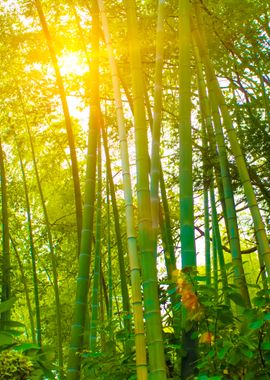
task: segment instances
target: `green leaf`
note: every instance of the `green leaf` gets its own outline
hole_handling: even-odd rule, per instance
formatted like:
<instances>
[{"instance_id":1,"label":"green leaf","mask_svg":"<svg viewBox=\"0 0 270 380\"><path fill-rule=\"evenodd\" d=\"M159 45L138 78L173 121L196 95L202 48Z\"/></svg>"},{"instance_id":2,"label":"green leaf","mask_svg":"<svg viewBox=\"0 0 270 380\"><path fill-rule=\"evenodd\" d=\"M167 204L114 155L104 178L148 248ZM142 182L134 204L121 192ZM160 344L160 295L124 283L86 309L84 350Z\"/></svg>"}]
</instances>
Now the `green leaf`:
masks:
<instances>
[{"instance_id":1,"label":"green leaf","mask_svg":"<svg viewBox=\"0 0 270 380\"><path fill-rule=\"evenodd\" d=\"M209 377L206 375L200 375L198 378L198 380L209 380Z\"/></svg>"},{"instance_id":2,"label":"green leaf","mask_svg":"<svg viewBox=\"0 0 270 380\"><path fill-rule=\"evenodd\" d=\"M4 321L0 323L6 327L18 327L25 328L25 325L23 323L15 321Z\"/></svg>"},{"instance_id":3,"label":"green leaf","mask_svg":"<svg viewBox=\"0 0 270 380\"><path fill-rule=\"evenodd\" d=\"M241 347L240 349L243 354L248 358L251 359L254 355L255 354L246 347Z\"/></svg>"},{"instance_id":4,"label":"green leaf","mask_svg":"<svg viewBox=\"0 0 270 380\"><path fill-rule=\"evenodd\" d=\"M262 297L254 297L252 301L253 302L255 306L260 307L261 307L265 306L268 302L266 298Z\"/></svg>"},{"instance_id":5,"label":"green leaf","mask_svg":"<svg viewBox=\"0 0 270 380\"><path fill-rule=\"evenodd\" d=\"M13 338L10 334L2 332L0 332L0 345L8 345L13 343Z\"/></svg>"},{"instance_id":6,"label":"green leaf","mask_svg":"<svg viewBox=\"0 0 270 380\"><path fill-rule=\"evenodd\" d=\"M266 313L264 316L264 320L267 321L269 321L270 319L270 313Z\"/></svg>"},{"instance_id":7,"label":"green leaf","mask_svg":"<svg viewBox=\"0 0 270 380\"><path fill-rule=\"evenodd\" d=\"M241 359L241 355L239 354L239 350L238 348L234 348L231 352L228 359L228 363L234 366L238 364Z\"/></svg>"},{"instance_id":8,"label":"green leaf","mask_svg":"<svg viewBox=\"0 0 270 380\"><path fill-rule=\"evenodd\" d=\"M25 343L21 344L15 347L16 352L17 351L19 351L26 352L24 351L35 349L33 350L38 350L41 348L37 345L32 343Z\"/></svg>"},{"instance_id":9,"label":"green leaf","mask_svg":"<svg viewBox=\"0 0 270 380\"><path fill-rule=\"evenodd\" d=\"M232 293L228 293L229 300L230 298L235 304L240 306L245 307L245 303L242 296L238 293L234 292L230 292Z\"/></svg>"},{"instance_id":10,"label":"green leaf","mask_svg":"<svg viewBox=\"0 0 270 380\"><path fill-rule=\"evenodd\" d=\"M12 307L16 300L16 297L14 297L10 298L10 299L3 302L1 302L0 307L0 313L6 312L6 311L10 310L11 306Z\"/></svg>"},{"instance_id":11,"label":"green leaf","mask_svg":"<svg viewBox=\"0 0 270 380\"><path fill-rule=\"evenodd\" d=\"M270 342L262 342L261 347L263 350L270 350Z\"/></svg>"},{"instance_id":12,"label":"green leaf","mask_svg":"<svg viewBox=\"0 0 270 380\"><path fill-rule=\"evenodd\" d=\"M172 287L174 288L168 288L167 291L168 295L172 295L172 294L176 293L177 287Z\"/></svg>"},{"instance_id":13,"label":"green leaf","mask_svg":"<svg viewBox=\"0 0 270 380\"><path fill-rule=\"evenodd\" d=\"M225 343L223 348L218 352L218 359L222 360L222 358L223 360L226 354L232 346L230 343Z\"/></svg>"},{"instance_id":14,"label":"green leaf","mask_svg":"<svg viewBox=\"0 0 270 380\"><path fill-rule=\"evenodd\" d=\"M207 355L208 358L213 358L215 354L215 351L214 350L210 350Z\"/></svg>"},{"instance_id":15,"label":"green leaf","mask_svg":"<svg viewBox=\"0 0 270 380\"><path fill-rule=\"evenodd\" d=\"M257 320L249 324L249 328L254 329L258 329L264 324L264 320L258 319L260 320Z\"/></svg>"}]
</instances>

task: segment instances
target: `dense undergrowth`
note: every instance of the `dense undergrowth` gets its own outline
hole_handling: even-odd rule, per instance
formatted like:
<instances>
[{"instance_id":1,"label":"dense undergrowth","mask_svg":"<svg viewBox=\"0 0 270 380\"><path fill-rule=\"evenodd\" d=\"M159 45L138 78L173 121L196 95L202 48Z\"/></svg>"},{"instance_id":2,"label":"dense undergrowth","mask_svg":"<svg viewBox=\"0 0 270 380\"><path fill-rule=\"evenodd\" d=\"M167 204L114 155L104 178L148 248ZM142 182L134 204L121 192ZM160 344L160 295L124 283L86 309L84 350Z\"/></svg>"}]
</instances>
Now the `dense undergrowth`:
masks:
<instances>
[{"instance_id":1,"label":"dense undergrowth","mask_svg":"<svg viewBox=\"0 0 270 380\"><path fill-rule=\"evenodd\" d=\"M179 312L184 305L188 313L188 317L183 327L186 331L193 330L192 338L198 343L198 359L196 363L196 375L192 379L203 380L215 380L228 379L237 380L270 379L270 309L269 302L270 290L262 289L256 285L252 302L253 307L245 310L242 298L234 285L229 285L220 296L214 287L205 285L205 277L188 274L178 275L176 287L169 286L163 281L160 285L161 289L165 287L159 294L164 300L163 304L164 332L165 352L168 379L179 379L180 367L179 356L185 361L185 352L181 349L180 340L175 334L172 327L173 321L170 300L172 293L179 293ZM1 325L0 337L0 380L39 379L57 379L57 365L53 351L46 347L41 348L32 343L28 343L24 338L24 327L20 322L10 321ZM85 350L82 354L82 379L117 380L135 380L136 376L134 337L127 334L125 330L120 330L113 337L112 332L118 322L112 320L109 324L102 326L100 336L111 336L111 340L99 340L96 353ZM0 311L4 312L13 306L15 298L2 303Z\"/></svg>"}]
</instances>

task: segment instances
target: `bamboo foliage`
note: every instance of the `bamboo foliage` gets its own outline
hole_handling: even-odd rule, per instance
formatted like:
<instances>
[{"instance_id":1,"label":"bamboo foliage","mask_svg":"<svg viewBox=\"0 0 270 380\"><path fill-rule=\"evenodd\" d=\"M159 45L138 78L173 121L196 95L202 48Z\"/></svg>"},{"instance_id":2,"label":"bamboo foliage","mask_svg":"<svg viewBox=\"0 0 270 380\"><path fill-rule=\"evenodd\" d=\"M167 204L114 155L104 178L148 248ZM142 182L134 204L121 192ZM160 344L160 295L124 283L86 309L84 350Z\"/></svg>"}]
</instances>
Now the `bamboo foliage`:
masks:
<instances>
[{"instance_id":1,"label":"bamboo foliage","mask_svg":"<svg viewBox=\"0 0 270 380\"><path fill-rule=\"evenodd\" d=\"M11 339L5 326L12 326L13 315L25 322L25 333L19 338L15 348L27 348L26 354L35 351L46 376L69 380L115 378L149 380L237 377L268 375L269 367L266 358L269 351L268 276L270 270L269 245L267 240L269 197L267 180L270 142L267 135L269 82L266 70L267 18L260 2L246 2L242 25L237 12L243 11L243 3L179 0L177 4L166 0L110 2L103 0L58 3L35 0L22 2L9 1L0 6L2 35L0 43L2 79L0 116L3 127L0 144L2 247L0 296L5 302L0 309L5 311L17 297L12 310L1 315L0 350L4 356L3 344ZM47 346L53 346L54 355L52 375L46 368ZM253 21L249 9L258 9L259 15ZM90 109L88 129L84 120L88 105ZM81 179L85 186L82 201L80 193ZM246 28L249 21L254 35ZM255 186L257 201L249 179ZM71 327L70 346L66 346ZM242 155L240 144L248 157ZM78 177L83 170L86 178ZM228 12L235 10L230 19Z\"/></svg>"}]
</instances>

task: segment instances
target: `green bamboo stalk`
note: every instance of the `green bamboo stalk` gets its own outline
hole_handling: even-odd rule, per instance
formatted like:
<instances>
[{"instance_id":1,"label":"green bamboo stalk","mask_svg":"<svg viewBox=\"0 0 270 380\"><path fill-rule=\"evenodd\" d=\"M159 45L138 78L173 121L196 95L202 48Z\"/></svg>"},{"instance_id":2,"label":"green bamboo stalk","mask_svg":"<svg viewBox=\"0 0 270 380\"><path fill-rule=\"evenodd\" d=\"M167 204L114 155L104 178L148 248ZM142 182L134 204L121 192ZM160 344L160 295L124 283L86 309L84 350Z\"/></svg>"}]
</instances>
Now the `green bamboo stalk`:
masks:
<instances>
[{"instance_id":1,"label":"green bamboo stalk","mask_svg":"<svg viewBox=\"0 0 270 380\"><path fill-rule=\"evenodd\" d=\"M44 196L36 160L35 151L31 132L29 124L25 113L24 112L25 121L30 144L31 151L34 169L40 198L44 217L46 229L48 240L48 245L51 263L52 265L53 282L52 280L53 285L55 300L56 315L57 335L57 347L59 366L59 379L63 379L63 358L62 335L61 310L60 299L58 281L58 276L56 254L54 248L52 235L50 223Z\"/></svg>"},{"instance_id":2,"label":"green bamboo stalk","mask_svg":"<svg viewBox=\"0 0 270 380\"><path fill-rule=\"evenodd\" d=\"M1 285L2 289L1 298L1 303L9 299L11 294L10 269L11 271L10 254L9 231L8 204L7 199L7 183L5 167L4 158L4 153L2 147L1 136L0 139L0 170L1 192L2 220L2 256L1 260L2 274L2 281ZM10 310L1 313L1 323L5 322L10 320Z\"/></svg>"},{"instance_id":3,"label":"green bamboo stalk","mask_svg":"<svg viewBox=\"0 0 270 380\"><path fill-rule=\"evenodd\" d=\"M190 7L189 0L181 0L179 3L179 65L180 69L179 82L179 133L180 165L179 171L180 205L180 227L181 255L182 269L196 267L196 258L195 246L194 223L193 194L192 165L192 144L191 121L191 71L190 67L191 53L190 20ZM182 345L185 355L182 359L181 364L181 378L186 379L194 375L195 371L195 363L197 359L197 340L191 337L195 330L195 325L188 332L183 328L182 335ZM183 323L187 317L187 311L183 305L182 310Z\"/></svg>"},{"instance_id":4,"label":"green bamboo stalk","mask_svg":"<svg viewBox=\"0 0 270 380\"><path fill-rule=\"evenodd\" d=\"M215 250L218 257L221 274L223 289L227 289L228 285L226 270L219 227L215 200L214 185L214 169L215 167L216 176L220 176L220 171L215 164L216 156L218 156L218 152L216 150L216 146L213 128L209 99L206 92L206 87L204 79L202 63L197 46L193 44L197 74L200 108L201 115L203 126L204 139L209 141L208 153L211 167L208 173L209 178L210 200L212 217L213 245L213 261L214 267L217 268L217 264L215 261ZM223 213L226 223L227 231L229 231L227 224L227 214L225 202L222 202ZM222 184L220 178L217 179L219 191L223 194ZM217 273L215 268L214 270L214 284L217 283ZM228 303L227 295L225 293L225 301Z\"/></svg>"},{"instance_id":5,"label":"green bamboo stalk","mask_svg":"<svg viewBox=\"0 0 270 380\"><path fill-rule=\"evenodd\" d=\"M102 132L103 144L106 160L106 165L109 183L114 218L114 222L117 245L118 260L120 275L120 280L121 288L122 300L124 315L124 325L127 335L130 335L131 331L130 318L129 319L130 309L129 298L126 275L123 246L122 241L119 213L116 200L115 189L111 167L111 161L109 152L107 134L102 121L102 127L101 125ZM126 347L128 350L128 341Z\"/></svg>"},{"instance_id":6,"label":"green bamboo stalk","mask_svg":"<svg viewBox=\"0 0 270 380\"><path fill-rule=\"evenodd\" d=\"M242 260L238 226L233 193L226 150L225 141L223 134L219 115L214 93L208 78L208 85L215 129L216 140L217 142L219 159L221 171L221 176L224 192L227 215L227 221L229 229L229 236L232 258L232 262L234 266L236 286L237 284L247 308L251 306L250 301L249 294L245 278L245 275Z\"/></svg>"},{"instance_id":7,"label":"green bamboo stalk","mask_svg":"<svg viewBox=\"0 0 270 380\"><path fill-rule=\"evenodd\" d=\"M210 186L210 201L211 203L212 221L213 237L217 253L219 264L221 274L221 278L223 289L223 290L227 289L228 285L227 275L226 270L224 257L220 232L216 207L215 195L213 183ZM224 295L225 301L228 305L229 302L226 293Z\"/></svg>"},{"instance_id":8,"label":"green bamboo stalk","mask_svg":"<svg viewBox=\"0 0 270 380\"><path fill-rule=\"evenodd\" d=\"M213 284L217 295L218 293L218 260L217 249L216 240L213 223L213 219L212 222L212 253L213 271Z\"/></svg>"},{"instance_id":9,"label":"green bamboo stalk","mask_svg":"<svg viewBox=\"0 0 270 380\"><path fill-rule=\"evenodd\" d=\"M264 262L267 273L270 274L270 248L265 228L256 199L256 197L251 183L245 160L240 147L230 114L226 105L224 97L215 74L214 69L208 54L208 50L202 27L202 23L200 20L200 10L198 5L196 8L196 14L199 20L201 38L197 34L197 38L200 43L201 55L204 56L205 61L209 74L209 78L212 82L214 91L222 116L224 125L228 134L229 139L232 151L235 158L240 178L246 197L247 201L252 217L254 225L256 237L259 247L259 258L262 271Z\"/></svg>"},{"instance_id":10,"label":"green bamboo stalk","mask_svg":"<svg viewBox=\"0 0 270 380\"><path fill-rule=\"evenodd\" d=\"M206 284L209 285L211 284L211 264L210 245L210 234L209 229L210 231L209 212L209 200L208 185L204 183L204 215L205 235L205 258L206 278ZM204 182L208 181L206 179Z\"/></svg>"},{"instance_id":11,"label":"green bamboo stalk","mask_svg":"<svg viewBox=\"0 0 270 380\"><path fill-rule=\"evenodd\" d=\"M113 49L111 43L110 35L103 1L99 0L99 5L105 41L108 53L112 78L116 112L117 116L118 131L120 143L120 148L122 168L123 184L125 203L127 237L127 241L131 279L132 301L132 306L134 319L135 331L136 360L137 376L138 380L147 380L147 365L144 327L141 289L141 279L139 259L138 257L134 218L133 201L129 162L129 156L126 133L125 123L120 90L120 83L119 72L115 63Z\"/></svg>"},{"instance_id":12,"label":"green bamboo stalk","mask_svg":"<svg viewBox=\"0 0 270 380\"><path fill-rule=\"evenodd\" d=\"M234 267L234 278L236 286L238 287L246 307L250 307L250 299L243 266L241 254L239 234L236 211L235 208L234 199L228 162L227 153L220 117L217 101L213 86L213 81L209 71L205 56L200 49L201 58L205 65L206 73L206 78L208 89L215 131L215 136L218 149L218 155L221 172L221 176L224 193L226 208L226 215L229 231L229 238L232 258L232 262ZM201 42L197 38L197 43Z\"/></svg>"},{"instance_id":13,"label":"green bamboo stalk","mask_svg":"<svg viewBox=\"0 0 270 380\"><path fill-rule=\"evenodd\" d=\"M119 215L114 188L114 184L111 169L110 158L108 149L107 138L104 134L107 132L102 128L103 132L103 137L104 149L106 157L106 164L108 168L107 172L108 174L111 191L111 195L112 205L115 223L114 223L117 242L118 261L119 265L120 272L121 286L122 298L124 314L124 322L125 330L130 336L131 328L129 316L130 312L130 307L128 291L125 270L124 253L121 235L120 221ZM77 14L74 4L72 7L76 20L84 50L87 59L88 65L90 62L89 55L87 50L86 45L84 40L79 18ZM101 18L104 19L103 13L105 12L101 12ZM102 3L97 6L102 7ZM102 124L103 126L103 119Z\"/></svg>"},{"instance_id":14,"label":"green bamboo stalk","mask_svg":"<svg viewBox=\"0 0 270 380\"><path fill-rule=\"evenodd\" d=\"M149 165L147 141L147 130L144 103L144 88L140 52L140 46L138 38L135 0L126 0L125 3L127 15L128 29L129 51L131 70L133 95L135 134L136 160L137 178L138 223L139 233L139 243L141 251L143 285L145 314L148 347L149 351L150 373L150 378L159 380L166 379L166 372L162 332L161 318L159 306L157 276L156 259L153 253L153 237L150 196L148 176L149 172Z\"/></svg>"},{"instance_id":15,"label":"green bamboo stalk","mask_svg":"<svg viewBox=\"0 0 270 380\"><path fill-rule=\"evenodd\" d=\"M165 262L167 274L169 281L172 277L173 270L176 270L176 260L175 256L171 225L170 216L169 206L166 192L166 188L162 166L160 156L159 158L159 164L158 173L155 171L154 178L159 173L159 182L156 183L160 186L161 199L157 198L158 202L158 213L159 217L158 220L160 226L163 230L161 234L162 242L164 248ZM154 119L152 115L150 102L147 90L144 84L144 97L146 105L146 109L152 135L153 133L153 129ZM152 162L149 156L149 162L152 168ZM155 228L158 228L157 220L155 223L156 224ZM150 198L151 196L151 182L150 184ZM161 118L161 115L157 117ZM164 221L162 220L164 215ZM156 208L156 204L154 207Z\"/></svg>"},{"instance_id":16,"label":"green bamboo stalk","mask_svg":"<svg viewBox=\"0 0 270 380\"><path fill-rule=\"evenodd\" d=\"M81 240L82 218L82 205L80 185L78 166L75 144L74 133L73 135L72 125L65 91L63 81L58 63L57 56L53 45L53 41L49 30L43 10L42 5L40 0L34 0L35 5L37 10L42 28L47 44L50 54L56 78L56 83L58 87L60 97L64 116L70 152L73 181L75 201L76 215L77 227L78 245L78 249Z\"/></svg>"},{"instance_id":17,"label":"green bamboo stalk","mask_svg":"<svg viewBox=\"0 0 270 380\"><path fill-rule=\"evenodd\" d=\"M107 249L108 253L107 258L107 267L108 289L108 318L110 322L112 320L113 310L113 302L112 304L113 297L113 293L112 272L112 267L111 246L111 230L110 232L111 226L110 205L110 204L109 181L107 171L106 172L106 188L107 210ZM110 329L110 334L112 334L112 329Z\"/></svg>"},{"instance_id":18,"label":"green bamboo stalk","mask_svg":"<svg viewBox=\"0 0 270 380\"><path fill-rule=\"evenodd\" d=\"M79 262L79 267L77 279L77 285L74 312L71 330L71 341L69 351L67 374L67 380L78 380L80 377L81 355L83 344L83 336L85 321L89 281L89 271L90 267L93 233L94 208L95 204L96 168L96 160L97 140L98 132L100 128L99 89L99 66L98 62L99 40L99 23L97 2L94 0L92 4L92 58L90 74L90 92L91 96L90 101L90 114L88 138L87 164L85 186L85 198L83 210L83 217L80 249Z\"/></svg>"},{"instance_id":19,"label":"green bamboo stalk","mask_svg":"<svg viewBox=\"0 0 270 380\"><path fill-rule=\"evenodd\" d=\"M181 236L182 264L183 268L196 266L196 255L195 250L194 227L193 200L192 165L192 156L191 117L191 91L190 48L190 24L189 19L190 8L188 0L179 1L180 11L180 70L179 83L180 91L179 114L180 155L180 176L179 180L180 190L180 220Z\"/></svg>"},{"instance_id":20,"label":"green bamboo stalk","mask_svg":"<svg viewBox=\"0 0 270 380\"><path fill-rule=\"evenodd\" d=\"M37 341L38 345L41 347L42 340L41 337L41 328L40 313L39 298L38 281L36 263L36 259L34 243L32 225L32 220L30 207L29 196L28 188L26 178L25 171L20 150L17 143L18 152L21 170L23 182L25 196L25 200L27 216L28 234L29 244L29 248L31 260L32 268L32 274L34 290L35 308L36 323L36 327L35 342Z\"/></svg>"},{"instance_id":21,"label":"green bamboo stalk","mask_svg":"<svg viewBox=\"0 0 270 380\"><path fill-rule=\"evenodd\" d=\"M154 250L156 253L157 245L157 240L159 221L159 188L160 166L160 133L161 121L162 99L162 73L164 49L164 33L165 11L165 2L162 0L158 0L158 12L156 32L156 48L155 71L154 98L154 114L152 132L152 145L151 158L150 181L150 195L151 203L152 221L154 245Z\"/></svg>"},{"instance_id":22,"label":"green bamboo stalk","mask_svg":"<svg viewBox=\"0 0 270 380\"><path fill-rule=\"evenodd\" d=\"M90 328L90 336L89 343L90 351L94 353L96 352L97 334L97 330L99 318L99 297L101 276L100 272L101 266L101 224L102 212L101 208L102 196L102 175L101 152L101 137L99 134L98 139L98 148L97 171L97 189L96 214L96 224L95 247L94 270L94 275L92 289L91 315Z\"/></svg>"},{"instance_id":23,"label":"green bamboo stalk","mask_svg":"<svg viewBox=\"0 0 270 380\"><path fill-rule=\"evenodd\" d=\"M210 235L209 230L210 226L209 217L209 195L208 191L211 180L210 180L212 169L208 167L211 166L212 151L213 149L213 135L210 139L210 134L213 128L212 123L208 101L206 94L206 90L203 75L202 65L197 47L194 45L195 60L197 75L200 111L201 115L202 132L203 154L202 152L203 168L203 178L204 200L204 209L205 231L205 256L206 278L206 282L209 286L211 283L211 270L210 247ZM214 233L213 235L213 252L216 252L216 242L214 239ZM218 278L217 277L217 272L214 271L214 279ZM210 164L208 163L210 158Z\"/></svg>"},{"instance_id":24,"label":"green bamboo stalk","mask_svg":"<svg viewBox=\"0 0 270 380\"><path fill-rule=\"evenodd\" d=\"M15 243L11 236L10 237L10 241L15 254L15 256L17 260L21 275L21 280L23 285L25 298L28 311L28 315L29 319L31 332L32 341L35 345L37 342L35 328L32 305L31 306L30 294L25 273L24 267Z\"/></svg>"},{"instance_id":25,"label":"green bamboo stalk","mask_svg":"<svg viewBox=\"0 0 270 380\"><path fill-rule=\"evenodd\" d=\"M102 261L103 257L101 257L101 266L100 270L101 276L100 276L101 278L100 283L101 281L102 293L101 298L104 302L106 307L107 316L109 313L108 314L109 306L109 299L108 294L107 287L104 274L103 271L103 266Z\"/></svg>"}]
</instances>

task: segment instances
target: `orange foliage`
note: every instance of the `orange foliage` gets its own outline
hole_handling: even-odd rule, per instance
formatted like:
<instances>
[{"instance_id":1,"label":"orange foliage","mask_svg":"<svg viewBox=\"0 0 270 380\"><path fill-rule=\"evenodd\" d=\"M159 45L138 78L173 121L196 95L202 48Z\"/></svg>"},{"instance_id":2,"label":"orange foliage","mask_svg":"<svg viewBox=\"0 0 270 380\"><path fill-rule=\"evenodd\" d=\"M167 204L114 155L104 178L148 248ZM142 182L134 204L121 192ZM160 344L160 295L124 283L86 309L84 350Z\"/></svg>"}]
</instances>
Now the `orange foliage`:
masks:
<instances>
[{"instance_id":1,"label":"orange foliage","mask_svg":"<svg viewBox=\"0 0 270 380\"><path fill-rule=\"evenodd\" d=\"M197 295L194 292L191 284L185 278L183 274L184 273L177 272L180 276L177 278L178 292L181 296L183 305L184 305L187 310L194 313L199 311L200 304L199 303Z\"/></svg>"},{"instance_id":2,"label":"orange foliage","mask_svg":"<svg viewBox=\"0 0 270 380\"><path fill-rule=\"evenodd\" d=\"M199 342L202 343L211 344L213 339L213 334L211 332L207 331L208 332L203 333L199 339Z\"/></svg>"}]
</instances>

